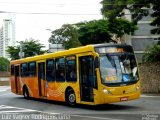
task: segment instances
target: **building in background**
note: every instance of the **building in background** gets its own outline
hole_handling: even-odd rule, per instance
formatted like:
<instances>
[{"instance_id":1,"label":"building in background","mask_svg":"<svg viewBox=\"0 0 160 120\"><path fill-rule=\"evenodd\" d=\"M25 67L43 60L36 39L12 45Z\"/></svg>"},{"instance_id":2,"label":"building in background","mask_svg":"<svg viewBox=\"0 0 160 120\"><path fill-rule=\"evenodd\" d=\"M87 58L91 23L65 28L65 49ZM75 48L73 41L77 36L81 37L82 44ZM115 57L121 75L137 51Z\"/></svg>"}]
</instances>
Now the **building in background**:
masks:
<instances>
[{"instance_id":1,"label":"building in background","mask_svg":"<svg viewBox=\"0 0 160 120\"><path fill-rule=\"evenodd\" d=\"M0 31L0 57L3 56L3 28L1 26Z\"/></svg>"},{"instance_id":2,"label":"building in background","mask_svg":"<svg viewBox=\"0 0 160 120\"><path fill-rule=\"evenodd\" d=\"M132 45L136 55L139 61L143 60L142 59L142 55L143 57L146 48L153 45L154 44L156 44L159 40L160 35L154 35L150 33L150 30L154 28L154 26L151 26L150 23L152 22L153 18L149 15L145 17L143 17L143 19L138 22L137 27L138 25L138 30L135 31L134 35L124 35L124 41L127 45L128 44ZM131 20L131 13L127 10L123 11L125 12L125 18L127 18L130 22ZM154 11L151 9L149 9L149 12L151 13Z\"/></svg>"},{"instance_id":3,"label":"building in background","mask_svg":"<svg viewBox=\"0 0 160 120\"><path fill-rule=\"evenodd\" d=\"M15 21L11 19L4 19L2 23L2 25L0 29L0 56L4 57L9 59L10 56L6 51L9 45L10 46L14 46L16 42L15 39Z\"/></svg>"},{"instance_id":4,"label":"building in background","mask_svg":"<svg viewBox=\"0 0 160 120\"><path fill-rule=\"evenodd\" d=\"M62 44L49 44L49 48L48 52L51 53L52 52L63 51L64 50L64 46L63 48Z\"/></svg>"}]
</instances>

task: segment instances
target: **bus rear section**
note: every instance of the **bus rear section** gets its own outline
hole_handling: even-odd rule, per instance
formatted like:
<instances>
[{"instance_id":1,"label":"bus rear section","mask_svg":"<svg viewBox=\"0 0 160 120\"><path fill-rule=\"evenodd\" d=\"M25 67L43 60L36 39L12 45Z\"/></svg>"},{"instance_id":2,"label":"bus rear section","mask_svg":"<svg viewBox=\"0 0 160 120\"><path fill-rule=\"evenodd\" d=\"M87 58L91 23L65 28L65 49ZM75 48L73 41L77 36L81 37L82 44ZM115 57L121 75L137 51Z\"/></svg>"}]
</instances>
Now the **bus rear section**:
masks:
<instances>
[{"instance_id":1,"label":"bus rear section","mask_svg":"<svg viewBox=\"0 0 160 120\"><path fill-rule=\"evenodd\" d=\"M11 71L10 69L11 73L10 71L10 76L11 90L12 92L17 94L21 94L21 86L20 73L20 67L21 66L12 64L10 67Z\"/></svg>"}]
</instances>

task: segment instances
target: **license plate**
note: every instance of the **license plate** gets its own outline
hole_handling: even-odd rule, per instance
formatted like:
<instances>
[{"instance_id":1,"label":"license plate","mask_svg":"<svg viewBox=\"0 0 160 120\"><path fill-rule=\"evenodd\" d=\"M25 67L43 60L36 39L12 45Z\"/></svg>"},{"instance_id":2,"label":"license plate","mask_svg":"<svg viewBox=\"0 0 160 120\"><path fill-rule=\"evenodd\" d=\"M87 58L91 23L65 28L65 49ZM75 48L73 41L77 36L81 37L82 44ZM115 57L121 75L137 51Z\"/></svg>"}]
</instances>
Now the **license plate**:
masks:
<instances>
[{"instance_id":1,"label":"license plate","mask_svg":"<svg viewBox=\"0 0 160 120\"><path fill-rule=\"evenodd\" d=\"M127 101L128 99L128 97L124 97L120 98L120 101Z\"/></svg>"}]
</instances>

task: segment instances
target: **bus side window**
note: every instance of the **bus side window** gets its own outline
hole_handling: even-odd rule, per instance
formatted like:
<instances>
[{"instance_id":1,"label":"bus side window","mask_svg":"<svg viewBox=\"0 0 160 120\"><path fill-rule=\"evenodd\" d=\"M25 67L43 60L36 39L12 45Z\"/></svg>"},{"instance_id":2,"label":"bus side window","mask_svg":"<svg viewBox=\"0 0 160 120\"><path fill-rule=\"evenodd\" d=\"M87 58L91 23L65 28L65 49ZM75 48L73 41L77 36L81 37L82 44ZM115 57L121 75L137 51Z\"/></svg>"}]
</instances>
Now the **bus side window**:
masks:
<instances>
[{"instance_id":1,"label":"bus side window","mask_svg":"<svg viewBox=\"0 0 160 120\"><path fill-rule=\"evenodd\" d=\"M56 61L56 81L60 82L64 82L65 80L65 59L63 58L57 58Z\"/></svg>"},{"instance_id":2,"label":"bus side window","mask_svg":"<svg viewBox=\"0 0 160 120\"><path fill-rule=\"evenodd\" d=\"M66 57L66 80L69 81L73 81L73 82L77 81L77 77L76 68L76 57L74 56L68 56L70 57Z\"/></svg>"},{"instance_id":3,"label":"bus side window","mask_svg":"<svg viewBox=\"0 0 160 120\"><path fill-rule=\"evenodd\" d=\"M23 63L22 65L21 63L21 75L22 77L26 77L28 74L28 70L27 63Z\"/></svg>"},{"instance_id":4,"label":"bus side window","mask_svg":"<svg viewBox=\"0 0 160 120\"><path fill-rule=\"evenodd\" d=\"M14 65L11 65L11 75L12 75L16 74L13 72L15 72L14 67Z\"/></svg>"},{"instance_id":5,"label":"bus side window","mask_svg":"<svg viewBox=\"0 0 160 120\"><path fill-rule=\"evenodd\" d=\"M55 81L55 64L54 60L47 60L46 65L46 78L48 82Z\"/></svg>"},{"instance_id":6,"label":"bus side window","mask_svg":"<svg viewBox=\"0 0 160 120\"><path fill-rule=\"evenodd\" d=\"M36 76L36 62L32 62L28 63L28 75L31 76Z\"/></svg>"}]
</instances>

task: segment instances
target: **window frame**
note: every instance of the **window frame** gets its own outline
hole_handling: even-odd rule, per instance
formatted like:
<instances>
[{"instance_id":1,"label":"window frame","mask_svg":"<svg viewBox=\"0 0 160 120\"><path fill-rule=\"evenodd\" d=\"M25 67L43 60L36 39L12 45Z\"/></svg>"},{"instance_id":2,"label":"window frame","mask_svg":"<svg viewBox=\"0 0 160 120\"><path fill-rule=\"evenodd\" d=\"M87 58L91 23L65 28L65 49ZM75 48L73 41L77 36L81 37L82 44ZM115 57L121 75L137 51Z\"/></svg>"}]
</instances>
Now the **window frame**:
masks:
<instances>
[{"instance_id":1,"label":"window frame","mask_svg":"<svg viewBox=\"0 0 160 120\"><path fill-rule=\"evenodd\" d=\"M32 62L28 62L28 76L32 77L30 76L36 76L37 74L36 70L37 72L36 67L37 69L36 62L34 61L30 61ZM33 63L35 64L34 68L34 72L33 70L30 70L30 64Z\"/></svg>"},{"instance_id":2,"label":"window frame","mask_svg":"<svg viewBox=\"0 0 160 120\"><path fill-rule=\"evenodd\" d=\"M55 82L56 80L56 76L55 63L55 59L54 58L52 59L47 59L46 62L46 78L47 82ZM48 61L53 61L53 65L52 68L53 66L52 70L47 70L49 69L47 68L48 66ZM53 77L52 75L53 79L52 80L48 80L48 73L49 71L51 72L55 72L54 73Z\"/></svg>"},{"instance_id":3,"label":"window frame","mask_svg":"<svg viewBox=\"0 0 160 120\"><path fill-rule=\"evenodd\" d=\"M23 63L19 66L21 66L21 77L27 77L28 75L28 63L26 62L24 63ZM22 65L23 67L23 64L26 64L26 68L27 67L25 72L24 73L22 69L23 69Z\"/></svg>"},{"instance_id":4,"label":"window frame","mask_svg":"<svg viewBox=\"0 0 160 120\"><path fill-rule=\"evenodd\" d=\"M15 74L15 65L13 64L11 64L11 69L10 67L11 71L11 75L14 76ZM12 67L13 67L13 68L12 69Z\"/></svg>"},{"instance_id":5,"label":"window frame","mask_svg":"<svg viewBox=\"0 0 160 120\"><path fill-rule=\"evenodd\" d=\"M59 57L60 58L55 58L55 75L56 73L55 80L57 82L65 82L66 80L66 70L65 61L65 57ZM57 75L61 74L59 72L59 70L57 70L57 60L62 59L63 58L64 60L64 68L63 73L64 71L64 76L63 80L61 80L57 79ZM57 72L58 72L58 73L57 74Z\"/></svg>"},{"instance_id":6,"label":"window frame","mask_svg":"<svg viewBox=\"0 0 160 120\"><path fill-rule=\"evenodd\" d=\"M77 77L78 79L77 74L77 59L76 55L69 55L71 56L66 56L65 59L65 67L66 81L69 82L77 82ZM67 60L68 62L67 57L75 57L74 62L75 60L75 65L74 66L75 70L74 73L75 71L75 76L76 76L75 80L68 80L67 77Z\"/></svg>"}]
</instances>

